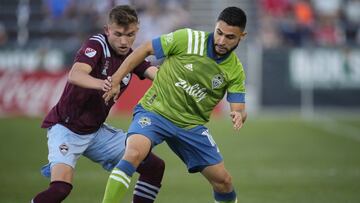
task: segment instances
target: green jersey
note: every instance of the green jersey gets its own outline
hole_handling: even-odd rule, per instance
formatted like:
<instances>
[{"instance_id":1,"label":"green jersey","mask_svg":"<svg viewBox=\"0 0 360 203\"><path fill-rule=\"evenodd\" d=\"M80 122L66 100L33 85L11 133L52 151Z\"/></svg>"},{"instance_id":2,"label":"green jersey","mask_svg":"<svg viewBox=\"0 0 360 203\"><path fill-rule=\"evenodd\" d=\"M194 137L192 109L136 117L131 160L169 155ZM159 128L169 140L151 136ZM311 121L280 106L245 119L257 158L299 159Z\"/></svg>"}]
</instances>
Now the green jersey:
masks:
<instances>
[{"instance_id":1,"label":"green jersey","mask_svg":"<svg viewBox=\"0 0 360 203\"><path fill-rule=\"evenodd\" d=\"M231 52L225 56L218 58L214 52L214 42L213 33L210 33L188 29L182 29L162 36L153 40L153 47L157 58L161 58L166 57L162 65L161 65L152 85L140 101L140 103L146 110L156 112L171 121L177 126L188 129L208 122L212 111L227 92L227 101L235 103L245 103L245 75L242 64L235 53Z\"/></svg>"}]
</instances>

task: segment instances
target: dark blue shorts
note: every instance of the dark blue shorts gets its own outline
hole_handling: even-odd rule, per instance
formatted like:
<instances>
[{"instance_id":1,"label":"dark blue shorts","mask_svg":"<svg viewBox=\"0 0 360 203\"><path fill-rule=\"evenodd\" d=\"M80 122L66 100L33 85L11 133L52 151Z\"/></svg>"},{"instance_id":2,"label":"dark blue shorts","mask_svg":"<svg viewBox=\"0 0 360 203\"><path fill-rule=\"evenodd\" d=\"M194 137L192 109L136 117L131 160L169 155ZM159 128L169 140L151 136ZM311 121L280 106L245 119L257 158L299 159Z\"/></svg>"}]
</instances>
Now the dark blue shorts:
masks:
<instances>
[{"instance_id":1,"label":"dark blue shorts","mask_svg":"<svg viewBox=\"0 0 360 203\"><path fill-rule=\"evenodd\" d=\"M152 141L152 145L155 146L165 141L166 141L168 145L187 166L189 173L201 172L206 166L214 165L220 163L223 159L216 144L213 139L208 130L205 126L201 125L188 130L176 126L170 121L156 113L145 110L141 105L137 105L134 111L134 117L128 131L128 136L135 134L141 134L147 137Z\"/></svg>"}]
</instances>

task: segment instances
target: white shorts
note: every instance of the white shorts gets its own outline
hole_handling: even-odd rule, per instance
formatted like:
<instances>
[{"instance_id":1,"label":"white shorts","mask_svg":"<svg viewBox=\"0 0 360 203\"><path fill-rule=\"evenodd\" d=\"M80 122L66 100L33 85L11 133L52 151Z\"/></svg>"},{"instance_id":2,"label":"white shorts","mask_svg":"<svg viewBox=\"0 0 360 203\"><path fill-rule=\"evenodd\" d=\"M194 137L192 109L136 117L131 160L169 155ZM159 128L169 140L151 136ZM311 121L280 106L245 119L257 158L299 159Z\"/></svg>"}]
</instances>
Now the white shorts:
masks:
<instances>
[{"instance_id":1,"label":"white shorts","mask_svg":"<svg viewBox=\"0 0 360 203\"><path fill-rule=\"evenodd\" d=\"M120 129L116 129L106 124L102 125L99 130L91 134L83 135L77 134L60 124L57 124L48 129L47 135L48 139L48 147L49 151L48 158L49 162L47 165L43 166L41 171L44 176L50 177L51 166L59 163L66 164L74 168L78 159L82 155L97 163L101 164L103 168L109 171L112 170L121 159L125 150L126 133Z\"/></svg>"}]
</instances>

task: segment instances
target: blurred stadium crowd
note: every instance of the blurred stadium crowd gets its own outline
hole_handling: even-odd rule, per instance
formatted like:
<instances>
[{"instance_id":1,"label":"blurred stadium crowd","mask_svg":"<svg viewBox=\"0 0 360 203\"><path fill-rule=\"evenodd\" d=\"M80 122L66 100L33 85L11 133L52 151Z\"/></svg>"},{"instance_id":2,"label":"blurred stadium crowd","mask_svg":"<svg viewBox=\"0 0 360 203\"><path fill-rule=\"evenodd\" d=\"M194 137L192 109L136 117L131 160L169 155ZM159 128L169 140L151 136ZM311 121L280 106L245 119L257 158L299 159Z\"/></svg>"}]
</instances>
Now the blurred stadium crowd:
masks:
<instances>
[{"instance_id":1,"label":"blurred stadium crowd","mask_svg":"<svg viewBox=\"0 0 360 203\"><path fill-rule=\"evenodd\" d=\"M352 46L360 44L360 0L259 0L260 13L260 33L262 44L268 48L283 46L281 45L298 47L303 46L341 46L343 45Z\"/></svg>"},{"instance_id":2,"label":"blurred stadium crowd","mask_svg":"<svg viewBox=\"0 0 360 203\"><path fill-rule=\"evenodd\" d=\"M188 5L188 0L30 0L21 0L17 1L9 0L2 0L0 7L0 47L10 49L18 48L31 49L35 49L44 52L55 48L60 50L67 54L67 61L66 65L70 65L72 61L72 57L85 39L91 35L102 32L104 24L106 20L108 10L115 5L122 4L131 4L137 9L140 20L140 28L135 45L136 46L142 41L151 39L154 37L188 25L189 21L187 9Z\"/></svg>"}]
</instances>

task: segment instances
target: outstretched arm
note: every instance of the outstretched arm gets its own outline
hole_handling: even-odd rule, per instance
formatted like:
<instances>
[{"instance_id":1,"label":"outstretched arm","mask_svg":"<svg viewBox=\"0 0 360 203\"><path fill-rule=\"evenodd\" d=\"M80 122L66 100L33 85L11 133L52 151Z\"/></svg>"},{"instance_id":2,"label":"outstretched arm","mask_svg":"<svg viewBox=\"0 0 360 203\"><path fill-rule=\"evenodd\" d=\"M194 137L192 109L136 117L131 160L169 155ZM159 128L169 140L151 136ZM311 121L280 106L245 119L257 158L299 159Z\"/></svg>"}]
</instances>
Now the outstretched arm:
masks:
<instances>
[{"instance_id":1,"label":"outstretched arm","mask_svg":"<svg viewBox=\"0 0 360 203\"><path fill-rule=\"evenodd\" d=\"M92 70L91 66L85 63L76 62L72 67L69 73L68 78L68 82L75 85L85 88L94 89L105 91L109 91L111 88L111 84L109 78L105 80L98 79L91 76L90 77L90 73Z\"/></svg>"},{"instance_id":2,"label":"outstretched arm","mask_svg":"<svg viewBox=\"0 0 360 203\"><path fill-rule=\"evenodd\" d=\"M117 71L112 75L112 89L104 94L103 97L105 101L106 102L107 102L112 98L117 99L118 95L120 91L119 89L119 85L122 79L129 73L138 65L148 56L154 54L154 50L152 46L152 42L148 41L141 45L130 54L121 65Z\"/></svg>"},{"instance_id":3,"label":"outstretched arm","mask_svg":"<svg viewBox=\"0 0 360 203\"><path fill-rule=\"evenodd\" d=\"M230 115L232 119L234 129L239 130L243 125L247 117L247 113L245 111L245 103L230 103L230 108L231 110Z\"/></svg>"}]
</instances>

